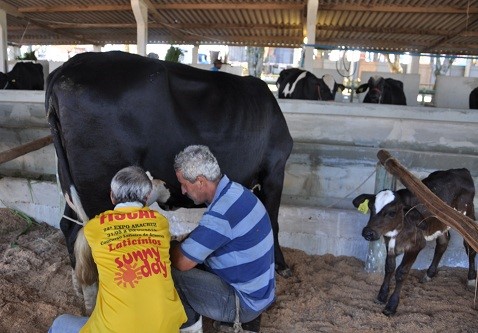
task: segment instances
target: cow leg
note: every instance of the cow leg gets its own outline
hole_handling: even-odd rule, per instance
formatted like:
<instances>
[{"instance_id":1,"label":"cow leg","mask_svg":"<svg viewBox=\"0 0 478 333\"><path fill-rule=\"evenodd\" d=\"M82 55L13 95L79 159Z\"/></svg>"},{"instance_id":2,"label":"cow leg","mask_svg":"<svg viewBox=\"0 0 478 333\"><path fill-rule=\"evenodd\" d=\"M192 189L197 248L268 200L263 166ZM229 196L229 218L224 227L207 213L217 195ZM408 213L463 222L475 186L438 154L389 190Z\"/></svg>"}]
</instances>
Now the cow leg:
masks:
<instances>
[{"instance_id":1,"label":"cow leg","mask_svg":"<svg viewBox=\"0 0 478 333\"><path fill-rule=\"evenodd\" d=\"M72 268L74 268L76 264L74 253L74 244L77 237L78 231L83 227L79 224L77 224L63 217L60 222L60 228L64 236L70 261ZM66 216L73 219L77 219L76 213L73 210L69 205L65 205L64 216Z\"/></svg>"},{"instance_id":2,"label":"cow leg","mask_svg":"<svg viewBox=\"0 0 478 333\"><path fill-rule=\"evenodd\" d=\"M390 297L386 306L382 313L388 316L395 314L398 306L400 298L400 294L403 284L407 277L412 266L416 259L418 255L419 251L415 252L406 252L404 255L401 263L398 267L395 273L395 289Z\"/></svg>"},{"instance_id":3,"label":"cow leg","mask_svg":"<svg viewBox=\"0 0 478 333\"><path fill-rule=\"evenodd\" d=\"M98 272L92 256L91 249L84 235L83 227L78 233L74 246L74 252L76 261L75 270L75 276L82 289L86 313L88 315L91 313L95 306L98 287L97 283L98 279Z\"/></svg>"},{"instance_id":4,"label":"cow leg","mask_svg":"<svg viewBox=\"0 0 478 333\"><path fill-rule=\"evenodd\" d=\"M279 226L278 221L279 209L281 198L284 177L285 161L283 163L279 161L267 171L262 183L262 187L258 194L257 194L259 198L264 205L270 217L273 234L274 242L275 268L278 274L286 278L291 277L292 273L286 262L279 244Z\"/></svg>"},{"instance_id":5,"label":"cow leg","mask_svg":"<svg viewBox=\"0 0 478 333\"><path fill-rule=\"evenodd\" d=\"M78 297L83 298L84 306L84 311L83 315L87 316L91 315L96 303L96 299L98 290L98 285L99 284L95 283L89 286L81 285L78 280L74 269L72 269L72 279L73 285L75 292Z\"/></svg>"},{"instance_id":6,"label":"cow leg","mask_svg":"<svg viewBox=\"0 0 478 333\"><path fill-rule=\"evenodd\" d=\"M477 273L476 269L475 264L476 251L465 241L463 241L466 252L468 256L469 266L467 280L467 285L470 287L476 287L476 283Z\"/></svg>"},{"instance_id":7,"label":"cow leg","mask_svg":"<svg viewBox=\"0 0 478 333\"><path fill-rule=\"evenodd\" d=\"M424 283L430 281L437 274L438 270L438 266L441 259L448 246L450 238L450 234L447 230L443 235L439 236L436 240L436 245L432 262L429 267L426 273L419 282Z\"/></svg>"},{"instance_id":8,"label":"cow leg","mask_svg":"<svg viewBox=\"0 0 478 333\"><path fill-rule=\"evenodd\" d=\"M93 311L96 304L96 300L98 291L98 285L99 284L95 283L91 285L82 285L82 290L85 308L85 315L89 316L92 312Z\"/></svg>"},{"instance_id":9,"label":"cow leg","mask_svg":"<svg viewBox=\"0 0 478 333\"><path fill-rule=\"evenodd\" d=\"M391 277L392 277L396 267L396 255L392 254L388 254L386 258L385 265L385 273L383 282L380 289L377 297L376 302L380 304L385 304L387 301L389 292L389 288ZM388 241L387 240L385 241L387 246Z\"/></svg>"}]
</instances>

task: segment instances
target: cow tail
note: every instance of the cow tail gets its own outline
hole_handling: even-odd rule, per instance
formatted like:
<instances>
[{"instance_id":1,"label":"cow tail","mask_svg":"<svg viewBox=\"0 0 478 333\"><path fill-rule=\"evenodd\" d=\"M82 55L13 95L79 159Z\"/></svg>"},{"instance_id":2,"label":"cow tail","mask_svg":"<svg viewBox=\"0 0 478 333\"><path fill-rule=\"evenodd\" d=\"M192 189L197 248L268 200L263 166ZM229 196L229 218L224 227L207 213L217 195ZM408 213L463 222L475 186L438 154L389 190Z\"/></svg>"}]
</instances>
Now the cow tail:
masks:
<instances>
[{"instance_id":1,"label":"cow tail","mask_svg":"<svg viewBox=\"0 0 478 333\"><path fill-rule=\"evenodd\" d=\"M82 225L86 224L89 219L83 207L72 178L64 146L63 146L60 133L61 133L57 112L51 91L48 91L46 95L48 96L46 102L47 117L52 135L58 161L57 164L57 178L60 184L67 203L76 213L80 220L80 221L74 220L66 216L63 217ZM61 181L59 174L61 169ZM50 84L49 88L51 88Z\"/></svg>"},{"instance_id":2,"label":"cow tail","mask_svg":"<svg viewBox=\"0 0 478 333\"><path fill-rule=\"evenodd\" d=\"M72 207L76 212L79 218L80 218L80 222L76 221L74 222L84 225L89 221L89 218L84 210L79 196L73 183L72 185L71 183L70 188L71 200L73 204L74 207Z\"/></svg>"}]
</instances>

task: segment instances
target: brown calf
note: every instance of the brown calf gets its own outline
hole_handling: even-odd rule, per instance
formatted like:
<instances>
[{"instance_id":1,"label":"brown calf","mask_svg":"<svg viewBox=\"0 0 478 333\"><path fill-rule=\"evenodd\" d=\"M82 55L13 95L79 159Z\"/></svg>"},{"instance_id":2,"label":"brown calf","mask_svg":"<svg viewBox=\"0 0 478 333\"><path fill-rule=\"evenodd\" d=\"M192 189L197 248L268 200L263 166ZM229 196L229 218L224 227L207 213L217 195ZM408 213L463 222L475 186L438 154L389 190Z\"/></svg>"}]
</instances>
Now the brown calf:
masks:
<instances>
[{"instance_id":1,"label":"brown calf","mask_svg":"<svg viewBox=\"0 0 478 333\"><path fill-rule=\"evenodd\" d=\"M361 194L352 201L355 207L366 205L370 213L370 218L361 235L368 241L378 240L383 235L387 251L384 280L378 294L377 301L387 305L383 311L384 315L393 315L396 311L399 303L400 293L403 283L407 276L420 251L425 247L427 241L437 240L433 260L421 282L427 282L436 275L438 266L442 256L446 249L450 238L449 228L430 213L407 188L396 191L385 190L375 195L371 194ZM474 220L475 214L473 201L475 193L474 183L469 171L465 169L453 169L433 172L422 181L429 189L450 206ZM469 258L468 285L474 285L476 278L475 260L476 252L464 241L465 248ZM388 300L390 281L395 271L396 287ZM396 270L396 256L404 254L401 263Z\"/></svg>"}]
</instances>

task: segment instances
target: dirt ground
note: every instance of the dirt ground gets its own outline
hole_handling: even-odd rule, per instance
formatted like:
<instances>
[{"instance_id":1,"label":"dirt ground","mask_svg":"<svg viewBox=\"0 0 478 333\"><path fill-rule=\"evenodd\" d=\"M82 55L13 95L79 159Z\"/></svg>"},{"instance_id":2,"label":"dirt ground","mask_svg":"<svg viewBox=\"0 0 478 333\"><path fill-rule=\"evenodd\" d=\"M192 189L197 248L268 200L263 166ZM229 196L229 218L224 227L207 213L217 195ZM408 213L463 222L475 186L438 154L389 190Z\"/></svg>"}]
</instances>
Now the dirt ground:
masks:
<instances>
[{"instance_id":1,"label":"dirt ground","mask_svg":"<svg viewBox=\"0 0 478 333\"><path fill-rule=\"evenodd\" d=\"M307 255L302 251L284 248L285 257L293 271L293 277L287 279L277 278L277 302L263 315L262 333L355 332L478 332L478 310L474 309L474 290L466 288L466 270L457 268L441 268L437 277L431 283L421 284L417 281L424 272L413 270L402 292L401 303L395 316L387 317L381 313L383 306L374 302L382 280L381 274L369 274L364 271L364 262L352 257L335 257L331 255L315 256ZM0 209L0 332L10 333L39 332L45 333L56 316L63 313L82 314L82 300L74 292L71 283L71 272L63 237L60 231L46 224L34 224L23 234L27 223L6 209ZM210 320L204 319L204 333L214 332Z\"/></svg>"}]
</instances>

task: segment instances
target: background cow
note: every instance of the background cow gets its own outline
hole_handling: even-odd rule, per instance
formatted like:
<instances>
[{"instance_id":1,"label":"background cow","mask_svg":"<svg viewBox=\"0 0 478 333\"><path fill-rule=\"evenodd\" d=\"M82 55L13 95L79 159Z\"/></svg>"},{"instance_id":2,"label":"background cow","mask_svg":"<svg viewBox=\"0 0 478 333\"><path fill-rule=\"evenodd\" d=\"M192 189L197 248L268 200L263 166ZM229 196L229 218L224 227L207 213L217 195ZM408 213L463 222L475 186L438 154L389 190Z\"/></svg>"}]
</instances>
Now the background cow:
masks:
<instances>
[{"instance_id":1,"label":"background cow","mask_svg":"<svg viewBox=\"0 0 478 333\"><path fill-rule=\"evenodd\" d=\"M278 90L278 97L284 99L293 99L316 100L330 101L335 99L336 92L340 89L344 90L344 84L337 84L333 76L326 74L320 79L310 72L297 68L291 68L282 70L276 83Z\"/></svg>"},{"instance_id":2,"label":"background cow","mask_svg":"<svg viewBox=\"0 0 478 333\"><path fill-rule=\"evenodd\" d=\"M215 73L172 62L167 62L122 52L85 53L75 56L49 75L46 94L46 109L58 160L58 172L62 190L68 203L65 209L65 217L85 221L105 210L113 208L109 198L109 184L114 174L123 167L135 164L149 171L153 177L163 180L170 193L170 198L159 203L162 208L193 207L193 202L182 194L173 167L174 156L189 144L203 144L208 146L217 158L223 172L232 179L250 188L261 186L256 193L265 206L271 218L275 244L276 269L281 275L289 276L290 272L278 243L278 214L283 184L285 165L292 148L292 140L285 120L276 99L263 81L253 77L242 77L221 72ZM84 266L73 255L75 242L81 226L64 217L59 224L66 238L73 266ZM83 282L93 283L86 274Z\"/></svg>"},{"instance_id":3,"label":"background cow","mask_svg":"<svg viewBox=\"0 0 478 333\"><path fill-rule=\"evenodd\" d=\"M9 73L0 73L0 85L1 89L22 90L44 90L44 82L43 67L40 63L24 62L17 62Z\"/></svg>"},{"instance_id":4,"label":"background cow","mask_svg":"<svg viewBox=\"0 0 478 333\"><path fill-rule=\"evenodd\" d=\"M403 82L390 78L385 78L378 76L374 76L369 78L368 82L359 86L356 90L357 94L363 93L368 90L368 91L362 103L390 104L399 105L406 105L406 98L403 87Z\"/></svg>"},{"instance_id":5,"label":"background cow","mask_svg":"<svg viewBox=\"0 0 478 333\"><path fill-rule=\"evenodd\" d=\"M377 240L382 236L384 237L387 254L385 266L385 276L377 298L378 302L386 305L383 313L390 316L396 312L399 302L401 288L409 272L419 253L425 246L427 241L436 240L436 246L432 262L421 282L427 282L436 275L438 266L442 256L446 249L450 238L449 228L429 212L407 188L395 192L388 190L382 191L376 195L370 194L361 194L353 200L354 207L361 207L366 206L370 212L370 218L367 225L362 232L362 236L369 241ZM432 192L450 206L474 220L475 214L473 201L475 193L475 189L472 177L467 169L453 169L433 172L422 181ZM475 258L476 252L464 241L465 248L469 258L468 285L474 286L476 281ZM387 302L390 281L394 272L396 284L394 291ZM402 261L395 272L396 257L403 253Z\"/></svg>"},{"instance_id":6,"label":"background cow","mask_svg":"<svg viewBox=\"0 0 478 333\"><path fill-rule=\"evenodd\" d=\"M469 97L469 105L470 109L478 109L478 87L477 87L471 91Z\"/></svg>"}]
</instances>

